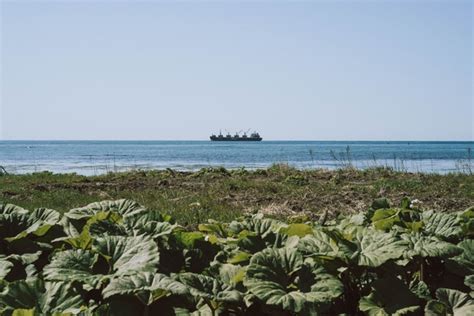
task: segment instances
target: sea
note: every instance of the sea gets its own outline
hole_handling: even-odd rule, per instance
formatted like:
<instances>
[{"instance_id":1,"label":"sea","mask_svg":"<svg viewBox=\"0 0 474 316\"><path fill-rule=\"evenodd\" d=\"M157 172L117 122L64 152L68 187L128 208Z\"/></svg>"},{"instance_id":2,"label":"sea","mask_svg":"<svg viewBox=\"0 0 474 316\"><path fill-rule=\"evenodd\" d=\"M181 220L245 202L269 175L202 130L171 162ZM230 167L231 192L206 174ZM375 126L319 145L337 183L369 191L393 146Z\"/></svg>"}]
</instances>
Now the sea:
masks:
<instances>
[{"instance_id":1,"label":"sea","mask_svg":"<svg viewBox=\"0 0 474 316\"><path fill-rule=\"evenodd\" d=\"M0 141L0 164L8 173L21 174L47 171L55 173L75 173L85 175L98 175L110 172L134 170L165 169L169 168L184 171L193 171L207 167L244 168L250 170L269 167L274 164L284 164L301 169L323 168L332 169L351 167L363 169L377 167L388 167L398 171L432 173L448 173L455 172L472 173L474 169L474 141L453 142L397 141L283 141L237 142L187 141Z\"/></svg>"}]
</instances>

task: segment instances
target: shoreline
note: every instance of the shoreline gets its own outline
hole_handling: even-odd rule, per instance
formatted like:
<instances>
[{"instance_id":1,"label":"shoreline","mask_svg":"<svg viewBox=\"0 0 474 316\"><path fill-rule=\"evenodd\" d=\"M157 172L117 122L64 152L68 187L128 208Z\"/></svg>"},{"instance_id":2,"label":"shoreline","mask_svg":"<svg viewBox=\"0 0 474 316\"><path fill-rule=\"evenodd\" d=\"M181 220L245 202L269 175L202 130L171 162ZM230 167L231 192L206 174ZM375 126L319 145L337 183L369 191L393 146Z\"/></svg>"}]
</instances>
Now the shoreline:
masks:
<instances>
[{"instance_id":1,"label":"shoreline","mask_svg":"<svg viewBox=\"0 0 474 316\"><path fill-rule=\"evenodd\" d=\"M237 170L244 169L249 171L264 170L270 168L275 165L286 165L292 168L302 171L315 171L319 170L332 171L349 168L361 171L375 169L390 169L397 172L431 174L448 174L452 173L461 174L472 174L474 171L474 160L457 160L409 159L399 159L379 161L367 160L350 161L346 160L322 160L307 162L291 163L287 162L242 164L232 163L223 164L219 163L209 163L205 164L196 162L168 163L159 162L155 163L145 162L137 162L133 164L126 164L107 161L97 161L97 163L86 164L82 163L56 163L52 162L48 163L32 164L0 164L1 167L10 174L28 174L44 172L51 172L55 174L76 174L86 176L97 176L112 173L151 171L161 171L170 169L182 172L199 172L199 170L207 168L224 168L230 170Z\"/></svg>"},{"instance_id":2,"label":"shoreline","mask_svg":"<svg viewBox=\"0 0 474 316\"><path fill-rule=\"evenodd\" d=\"M296 169L284 164L278 164L266 169L249 170L245 169L206 168L193 172L168 169L162 170L146 170L114 173L92 176L86 176L74 174L55 174L48 172L23 175L12 174L0 176L0 202L17 204L28 209L43 207L55 209L61 212L96 201L125 198L134 200L150 209L158 210L169 213L183 223L194 223L198 221L194 205L199 205L200 211L199 220L210 218L218 220L231 220L246 212L260 210L271 216L283 218L296 215L303 215L316 218L325 212L333 218L340 214L354 213L368 209L374 199L384 197L396 206L405 197L421 200L424 208L440 211L459 211L474 205L474 174L432 174L399 172L384 168L376 168L365 170L350 169L328 170L321 169L303 170Z\"/></svg>"}]
</instances>

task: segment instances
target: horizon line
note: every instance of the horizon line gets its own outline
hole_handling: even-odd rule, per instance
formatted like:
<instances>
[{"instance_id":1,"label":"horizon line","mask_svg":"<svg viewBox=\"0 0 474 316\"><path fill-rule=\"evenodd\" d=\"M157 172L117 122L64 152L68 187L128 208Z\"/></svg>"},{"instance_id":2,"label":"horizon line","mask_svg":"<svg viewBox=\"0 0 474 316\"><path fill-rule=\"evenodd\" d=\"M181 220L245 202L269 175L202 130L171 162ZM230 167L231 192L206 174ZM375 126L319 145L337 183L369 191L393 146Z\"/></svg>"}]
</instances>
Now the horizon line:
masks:
<instances>
[{"instance_id":1,"label":"horizon line","mask_svg":"<svg viewBox=\"0 0 474 316\"><path fill-rule=\"evenodd\" d=\"M437 140L415 139L397 139L393 140L381 139L360 139L356 140L346 139L264 139L259 142L251 142L249 143L272 142L282 142L286 141L305 142L473 142L474 144L474 139L470 140ZM34 142L36 141L40 142L53 141L62 142L60 141L81 142L92 141L105 142L111 141L124 142L154 142L158 141L171 142L185 142L189 141L212 142L211 140L207 139L0 139L0 142L5 141L5 142L24 141ZM247 143L246 141L241 143Z\"/></svg>"}]
</instances>

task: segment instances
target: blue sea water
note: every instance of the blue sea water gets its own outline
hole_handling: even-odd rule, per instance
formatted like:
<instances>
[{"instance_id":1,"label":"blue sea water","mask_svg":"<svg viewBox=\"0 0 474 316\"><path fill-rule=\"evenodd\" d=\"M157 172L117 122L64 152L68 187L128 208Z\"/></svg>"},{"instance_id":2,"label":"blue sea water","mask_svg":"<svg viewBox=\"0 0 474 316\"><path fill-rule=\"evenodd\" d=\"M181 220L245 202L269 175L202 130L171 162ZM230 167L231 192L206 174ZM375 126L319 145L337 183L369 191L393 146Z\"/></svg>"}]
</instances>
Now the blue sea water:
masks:
<instances>
[{"instance_id":1,"label":"blue sea water","mask_svg":"<svg viewBox=\"0 0 474 316\"><path fill-rule=\"evenodd\" d=\"M350 164L358 168L365 168L377 166L387 166L401 171L438 173L457 172L466 172L474 169L474 158L470 155L474 148L474 142L416 142L398 141L394 142L370 141L282 141L236 142L184 141L0 141L0 163L9 173L27 173L45 171L60 173L74 172L86 175L92 175L115 171L121 171L135 169L158 169L171 168L181 170L196 170L204 167L221 166L228 168L237 168L244 167L249 169L264 168L276 163L285 163L298 168L319 168L336 169Z\"/></svg>"}]
</instances>

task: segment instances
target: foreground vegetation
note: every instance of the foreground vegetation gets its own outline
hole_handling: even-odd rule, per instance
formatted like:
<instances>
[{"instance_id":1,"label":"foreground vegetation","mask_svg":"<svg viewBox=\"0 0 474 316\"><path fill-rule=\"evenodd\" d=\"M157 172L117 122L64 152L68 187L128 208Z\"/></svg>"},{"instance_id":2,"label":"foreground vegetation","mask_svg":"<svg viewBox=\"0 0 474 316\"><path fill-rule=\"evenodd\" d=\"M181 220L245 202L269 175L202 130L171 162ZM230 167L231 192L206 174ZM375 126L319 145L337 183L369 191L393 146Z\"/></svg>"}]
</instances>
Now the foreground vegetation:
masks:
<instances>
[{"instance_id":1,"label":"foreground vegetation","mask_svg":"<svg viewBox=\"0 0 474 316\"><path fill-rule=\"evenodd\" d=\"M69 210L62 215L52 209L38 208L31 212L11 204L0 204L0 312L4 315L292 315L342 314L392 315L396 314L433 315L474 315L474 207L461 212L447 213L421 210L419 202L403 199L398 207L391 207L386 199L378 199L364 212L334 220L307 221L304 217L294 217L290 223L268 218L260 214L250 214L227 223L210 220L199 225L196 230L189 230L178 224L168 215L145 208L129 200L104 201Z\"/></svg>"},{"instance_id":2,"label":"foreground vegetation","mask_svg":"<svg viewBox=\"0 0 474 316\"><path fill-rule=\"evenodd\" d=\"M16 204L28 209L43 207L55 209L62 213L72 208L100 200L125 198L134 200L148 208L163 210L173 215L180 224L195 224L209 218L224 221L230 221L240 216L245 212L258 210L271 217L282 218L304 214L314 220L326 212L331 219L341 213L346 214L365 210L374 198L385 197L397 204L405 197L415 197L422 201L425 208L440 211L461 211L474 204L474 175L456 173L445 175L398 172L382 168L365 170L341 169L337 171L319 170L297 170L284 165L276 165L268 169L252 171L242 169L236 170L228 170L221 168L209 168L194 172L179 172L171 170L116 173L89 177L73 174L54 174L45 172L26 175L8 175L0 176L0 201Z\"/></svg>"}]
</instances>

